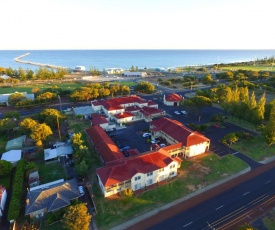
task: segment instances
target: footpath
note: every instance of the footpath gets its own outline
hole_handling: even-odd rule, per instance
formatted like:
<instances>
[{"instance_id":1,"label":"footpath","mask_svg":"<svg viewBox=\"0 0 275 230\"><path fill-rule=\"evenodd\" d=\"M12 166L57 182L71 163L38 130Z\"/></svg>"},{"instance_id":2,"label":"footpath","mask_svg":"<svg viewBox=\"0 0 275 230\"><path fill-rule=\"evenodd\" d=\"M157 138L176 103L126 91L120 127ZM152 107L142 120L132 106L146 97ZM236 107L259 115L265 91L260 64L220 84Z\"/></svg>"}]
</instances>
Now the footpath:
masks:
<instances>
[{"instance_id":1,"label":"footpath","mask_svg":"<svg viewBox=\"0 0 275 230\"><path fill-rule=\"evenodd\" d=\"M250 170L250 167L236 174L205 187L190 194L158 208L134 218L115 227L111 228L111 230L117 230L128 229L135 230L145 229L156 224L161 220L163 220L173 216L198 204L215 196L241 183L262 173L274 167L275 167L275 157L266 160L268 161L263 161L264 165L253 170Z\"/></svg>"}]
</instances>

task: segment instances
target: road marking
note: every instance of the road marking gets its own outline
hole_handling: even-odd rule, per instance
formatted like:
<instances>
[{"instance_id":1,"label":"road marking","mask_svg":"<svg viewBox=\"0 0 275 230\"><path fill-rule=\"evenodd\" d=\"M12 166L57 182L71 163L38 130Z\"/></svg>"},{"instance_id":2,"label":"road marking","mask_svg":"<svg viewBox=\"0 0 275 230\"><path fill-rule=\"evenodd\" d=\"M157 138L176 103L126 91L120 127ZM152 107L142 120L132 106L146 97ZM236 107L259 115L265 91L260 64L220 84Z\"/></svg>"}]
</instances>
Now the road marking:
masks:
<instances>
[{"instance_id":1,"label":"road marking","mask_svg":"<svg viewBox=\"0 0 275 230\"><path fill-rule=\"evenodd\" d=\"M270 180L265 183L266 184L267 184L271 182Z\"/></svg>"},{"instance_id":2,"label":"road marking","mask_svg":"<svg viewBox=\"0 0 275 230\"><path fill-rule=\"evenodd\" d=\"M231 154L234 155L240 152L235 152Z\"/></svg>"},{"instance_id":3,"label":"road marking","mask_svg":"<svg viewBox=\"0 0 275 230\"><path fill-rule=\"evenodd\" d=\"M251 192L247 192L242 195L244 196L250 193Z\"/></svg>"},{"instance_id":4,"label":"road marking","mask_svg":"<svg viewBox=\"0 0 275 230\"><path fill-rule=\"evenodd\" d=\"M188 226L194 222L191 222L187 224L182 227L184 228Z\"/></svg>"},{"instance_id":5,"label":"road marking","mask_svg":"<svg viewBox=\"0 0 275 230\"><path fill-rule=\"evenodd\" d=\"M225 205L223 205L217 208L215 209L217 210L223 207Z\"/></svg>"}]
</instances>

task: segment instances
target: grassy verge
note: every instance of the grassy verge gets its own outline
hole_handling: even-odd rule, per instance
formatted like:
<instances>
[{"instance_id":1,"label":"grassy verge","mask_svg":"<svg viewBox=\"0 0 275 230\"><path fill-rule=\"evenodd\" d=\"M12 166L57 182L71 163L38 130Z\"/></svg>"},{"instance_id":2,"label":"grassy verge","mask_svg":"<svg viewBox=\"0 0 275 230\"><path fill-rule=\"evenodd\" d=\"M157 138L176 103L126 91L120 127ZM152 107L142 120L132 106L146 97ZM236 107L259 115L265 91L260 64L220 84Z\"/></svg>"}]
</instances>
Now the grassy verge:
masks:
<instances>
[{"instance_id":1,"label":"grassy verge","mask_svg":"<svg viewBox=\"0 0 275 230\"><path fill-rule=\"evenodd\" d=\"M117 84L129 86L133 86L137 85L137 83L129 81L115 81L113 82L113 81L109 83L111 84Z\"/></svg>"},{"instance_id":2,"label":"grassy verge","mask_svg":"<svg viewBox=\"0 0 275 230\"><path fill-rule=\"evenodd\" d=\"M232 148L240 152L245 154L253 159L257 161L261 161L267 158L269 158L275 156L275 146L268 146L265 141L263 137L259 135L250 140L246 140L236 143L232 145Z\"/></svg>"},{"instance_id":3,"label":"grassy verge","mask_svg":"<svg viewBox=\"0 0 275 230\"><path fill-rule=\"evenodd\" d=\"M227 116L227 119L225 121L233 124L243 128L249 130L253 132L258 133L258 130L257 130L255 125L251 123L244 120L241 120L235 117L231 116Z\"/></svg>"},{"instance_id":4,"label":"grassy verge","mask_svg":"<svg viewBox=\"0 0 275 230\"><path fill-rule=\"evenodd\" d=\"M66 178L66 175L64 169L62 165L58 163L44 164L46 163L42 162L40 163L36 163L38 167L39 171L40 183L43 184L57 180Z\"/></svg>"},{"instance_id":5,"label":"grassy verge","mask_svg":"<svg viewBox=\"0 0 275 230\"><path fill-rule=\"evenodd\" d=\"M168 203L180 198L212 183L245 169L247 165L239 159L231 155L221 159L213 154L208 154L204 156L190 161L184 161L179 172L179 176L175 179L165 185L160 186L141 195L132 197L124 197L114 200L108 200L101 197L100 194L99 188L95 188L97 211L98 211L95 217L97 226L103 229L109 229L109 228L136 216L154 209Z\"/></svg>"},{"instance_id":6,"label":"grassy verge","mask_svg":"<svg viewBox=\"0 0 275 230\"><path fill-rule=\"evenodd\" d=\"M275 212L274 210L272 211L264 218L263 217L263 222L266 228L266 229L270 230L274 229L273 230L275 229Z\"/></svg>"},{"instance_id":7,"label":"grassy verge","mask_svg":"<svg viewBox=\"0 0 275 230\"><path fill-rule=\"evenodd\" d=\"M242 66L232 66L222 67L219 69L226 70L241 70L239 69L245 70L262 71L274 71L275 68L273 67L272 69L270 65L264 65L252 66L248 65L244 65Z\"/></svg>"}]
</instances>

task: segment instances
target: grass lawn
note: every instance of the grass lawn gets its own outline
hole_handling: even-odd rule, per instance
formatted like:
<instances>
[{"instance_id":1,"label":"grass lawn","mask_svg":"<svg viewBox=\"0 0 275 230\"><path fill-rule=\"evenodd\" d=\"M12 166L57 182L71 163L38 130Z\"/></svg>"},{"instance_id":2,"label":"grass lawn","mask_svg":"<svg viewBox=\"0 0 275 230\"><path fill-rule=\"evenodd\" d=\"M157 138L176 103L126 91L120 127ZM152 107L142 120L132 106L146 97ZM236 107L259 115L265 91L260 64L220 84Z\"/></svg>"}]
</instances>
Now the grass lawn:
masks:
<instances>
[{"instance_id":1,"label":"grass lawn","mask_svg":"<svg viewBox=\"0 0 275 230\"><path fill-rule=\"evenodd\" d=\"M64 169L62 165L58 163L44 164L46 163L42 162L40 163L36 163L39 169L39 171L40 183L42 184L54 181L60 179L66 179L66 175Z\"/></svg>"},{"instance_id":2,"label":"grass lawn","mask_svg":"<svg viewBox=\"0 0 275 230\"><path fill-rule=\"evenodd\" d=\"M91 124L89 120L78 120L71 116L72 117L68 117L68 125L69 123L68 128L69 130L75 133L84 132L87 128L91 127Z\"/></svg>"},{"instance_id":3,"label":"grass lawn","mask_svg":"<svg viewBox=\"0 0 275 230\"><path fill-rule=\"evenodd\" d=\"M43 224L42 223L40 229L43 230L61 230L65 228L62 227L62 223L60 221L58 222L57 222L51 225L46 226Z\"/></svg>"},{"instance_id":4,"label":"grass lawn","mask_svg":"<svg viewBox=\"0 0 275 230\"><path fill-rule=\"evenodd\" d=\"M275 212L274 210L270 212L269 212L267 216L264 219L263 217L263 222L265 226L268 230L274 230L275 228Z\"/></svg>"},{"instance_id":5,"label":"grass lawn","mask_svg":"<svg viewBox=\"0 0 275 230\"><path fill-rule=\"evenodd\" d=\"M136 216L149 211L180 198L194 191L213 183L214 182L240 171L246 168L247 166L243 161L231 155L225 157L221 159L213 154L208 154L193 160L183 162L177 178L171 181L167 184L148 191L142 195L130 197L125 197L113 200L107 200L106 198L102 198L98 187L96 187L94 192L96 195L95 201L98 213L95 216L96 223L99 228L106 229L116 225Z\"/></svg>"},{"instance_id":6,"label":"grass lawn","mask_svg":"<svg viewBox=\"0 0 275 230\"><path fill-rule=\"evenodd\" d=\"M126 81L113 81L115 82L110 82L110 84L119 84L121 85L134 86L138 84L136 82Z\"/></svg>"},{"instance_id":7,"label":"grass lawn","mask_svg":"<svg viewBox=\"0 0 275 230\"><path fill-rule=\"evenodd\" d=\"M15 91L19 92L23 92L32 93L32 89L37 87L43 89L49 88L53 88L53 86L56 86L64 90L72 90L72 91L79 87L85 85L81 83L67 83L63 82L65 83L59 83L41 84L29 84L17 86L9 87L1 87L0 89L2 94L7 93L14 93Z\"/></svg>"},{"instance_id":8,"label":"grass lawn","mask_svg":"<svg viewBox=\"0 0 275 230\"><path fill-rule=\"evenodd\" d=\"M274 71L275 69L275 67L271 68L271 66L269 65L261 65L255 66L245 65L243 66L232 66L222 67L219 69L226 70L241 70L239 69L245 70L262 71Z\"/></svg>"},{"instance_id":9,"label":"grass lawn","mask_svg":"<svg viewBox=\"0 0 275 230\"><path fill-rule=\"evenodd\" d=\"M241 120L235 117L231 116L227 116L227 119L225 121L233 124L248 130L252 131L256 133L258 133L258 130L257 130L255 125L251 123L244 120Z\"/></svg>"},{"instance_id":10,"label":"grass lawn","mask_svg":"<svg viewBox=\"0 0 275 230\"><path fill-rule=\"evenodd\" d=\"M232 148L240 152L245 154L253 159L257 161L261 161L267 158L274 157L275 155L275 146L268 146L265 141L263 137L259 135L250 140L244 140L240 142L236 143L232 145Z\"/></svg>"}]
</instances>

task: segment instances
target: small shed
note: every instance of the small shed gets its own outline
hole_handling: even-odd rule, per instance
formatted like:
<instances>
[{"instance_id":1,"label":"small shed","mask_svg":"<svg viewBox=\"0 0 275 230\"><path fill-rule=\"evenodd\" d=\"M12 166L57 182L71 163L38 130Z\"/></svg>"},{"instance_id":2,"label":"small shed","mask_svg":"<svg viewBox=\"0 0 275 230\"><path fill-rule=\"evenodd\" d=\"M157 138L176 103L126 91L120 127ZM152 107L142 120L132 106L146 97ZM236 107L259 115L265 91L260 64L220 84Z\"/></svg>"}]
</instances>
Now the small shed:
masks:
<instances>
[{"instance_id":1,"label":"small shed","mask_svg":"<svg viewBox=\"0 0 275 230\"><path fill-rule=\"evenodd\" d=\"M26 139L26 135L24 135L22 136L8 141L6 147L5 146L6 151L13 150L18 150L22 149L23 145L23 143L24 143Z\"/></svg>"},{"instance_id":2,"label":"small shed","mask_svg":"<svg viewBox=\"0 0 275 230\"><path fill-rule=\"evenodd\" d=\"M84 107L79 107L73 108L74 115L76 116L78 115L82 115L84 119L92 118L91 117L91 115L96 112L94 110L92 107L93 106L82 106Z\"/></svg>"},{"instance_id":3,"label":"small shed","mask_svg":"<svg viewBox=\"0 0 275 230\"><path fill-rule=\"evenodd\" d=\"M64 145L54 148L44 149L44 159L45 161L49 161L54 160L61 156L64 156L69 155L73 153L73 150L71 145Z\"/></svg>"},{"instance_id":4,"label":"small shed","mask_svg":"<svg viewBox=\"0 0 275 230\"><path fill-rule=\"evenodd\" d=\"M22 150L11 150L2 154L1 160L4 160L12 163L14 167L15 165L16 167L17 162L22 158Z\"/></svg>"}]
</instances>

